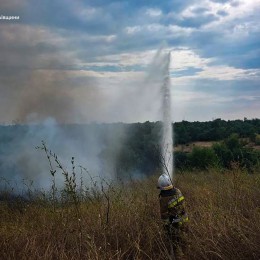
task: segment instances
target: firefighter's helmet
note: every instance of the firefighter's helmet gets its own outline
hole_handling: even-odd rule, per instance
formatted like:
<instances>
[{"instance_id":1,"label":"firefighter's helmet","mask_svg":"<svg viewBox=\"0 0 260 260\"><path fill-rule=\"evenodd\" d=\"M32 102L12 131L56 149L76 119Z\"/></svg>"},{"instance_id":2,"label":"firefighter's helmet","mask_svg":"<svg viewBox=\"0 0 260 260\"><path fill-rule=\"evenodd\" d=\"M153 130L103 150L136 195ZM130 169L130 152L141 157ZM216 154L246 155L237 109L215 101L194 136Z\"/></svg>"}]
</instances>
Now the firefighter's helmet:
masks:
<instances>
[{"instance_id":1,"label":"firefighter's helmet","mask_svg":"<svg viewBox=\"0 0 260 260\"><path fill-rule=\"evenodd\" d=\"M165 173L161 175L158 180L158 188L161 190L169 190L173 188L173 186L172 182L170 178L167 174L166 175Z\"/></svg>"}]
</instances>

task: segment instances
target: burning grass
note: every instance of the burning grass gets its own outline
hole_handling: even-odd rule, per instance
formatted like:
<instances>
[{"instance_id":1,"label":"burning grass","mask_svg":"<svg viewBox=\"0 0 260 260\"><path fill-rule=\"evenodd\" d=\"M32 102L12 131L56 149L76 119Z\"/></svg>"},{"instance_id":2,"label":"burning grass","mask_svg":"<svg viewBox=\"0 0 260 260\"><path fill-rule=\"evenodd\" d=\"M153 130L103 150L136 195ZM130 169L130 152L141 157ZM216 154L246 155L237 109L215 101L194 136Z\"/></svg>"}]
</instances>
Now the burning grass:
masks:
<instances>
[{"instance_id":1,"label":"burning grass","mask_svg":"<svg viewBox=\"0 0 260 260\"><path fill-rule=\"evenodd\" d=\"M56 203L53 208L53 201L39 197L31 202L24 202L14 206L6 201L0 203L0 245L1 259L168 259L168 242L162 229L159 217L158 192L156 188L157 177L153 177L144 181L133 181L129 183L111 184L105 189L101 189L95 193L87 191L78 198L79 203L75 206L74 199ZM187 255L187 259L260 259L260 175L256 173L249 175L234 166L233 170L222 173L212 170L207 172L185 173L177 175L176 183L186 197L187 209L190 218Z\"/></svg>"}]
</instances>

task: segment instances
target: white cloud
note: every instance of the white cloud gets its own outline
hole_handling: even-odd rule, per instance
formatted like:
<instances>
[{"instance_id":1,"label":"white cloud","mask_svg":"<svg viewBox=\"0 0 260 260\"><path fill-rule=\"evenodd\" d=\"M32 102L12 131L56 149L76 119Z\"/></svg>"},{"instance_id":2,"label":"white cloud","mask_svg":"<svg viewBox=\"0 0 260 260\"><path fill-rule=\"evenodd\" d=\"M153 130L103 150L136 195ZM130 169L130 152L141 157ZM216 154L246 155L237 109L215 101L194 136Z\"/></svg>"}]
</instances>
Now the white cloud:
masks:
<instances>
[{"instance_id":1,"label":"white cloud","mask_svg":"<svg viewBox=\"0 0 260 260\"><path fill-rule=\"evenodd\" d=\"M157 23L152 23L154 24L149 24L143 27L143 29L149 31L149 32L153 32L155 33L161 31L165 29L165 26L162 25Z\"/></svg>"},{"instance_id":2,"label":"white cloud","mask_svg":"<svg viewBox=\"0 0 260 260\"><path fill-rule=\"evenodd\" d=\"M225 28L229 28L229 25L233 25L233 22L235 22L234 26L239 26L238 22L248 18L253 15L258 13L260 9L260 0L241 0L238 5L232 5L232 3L229 3L223 4L207 1L203 4L206 4L207 6L211 11L211 13L217 14L219 10L220 11L224 11L228 14L225 16L220 16L218 21L215 21L211 23L204 26L205 29L220 28L222 29L220 30L225 30Z\"/></svg>"},{"instance_id":3,"label":"white cloud","mask_svg":"<svg viewBox=\"0 0 260 260\"><path fill-rule=\"evenodd\" d=\"M212 94L211 94L199 91L188 91L177 89L178 90L173 89L173 93L172 98L174 102L201 102L201 101L206 102L210 102L216 97Z\"/></svg>"},{"instance_id":4,"label":"white cloud","mask_svg":"<svg viewBox=\"0 0 260 260\"><path fill-rule=\"evenodd\" d=\"M72 42L78 39L81 41L92 43L110 43L116 40L117 39L117 35L113 34L109 35L90 35L86 34L82 35L79 33L74 33L71 35L70 42Z\"/></svg>"},{"instance_id":5,"label":"white cloud","mask_svg":"<svg viewBox=\"0 0 260 260\"><path fill-rule=\"evenodd\" d=\"M141 31L142 27L140 26L129 26L131 27L126 27L125 30L126 33L132 35L130 34L134 34Z\"/></svg>"},{"instance_id":6,"label":"white cloud","mask_svg":"<svg viewBox=\"0 0 260 260\"><path fill-rule=\"evenodd\" d=\"M72 14L73 12L74 16L78 18L84 22L88 22L89 21L94 20L98 17L100 17L102 13L102 9L100 8L95 7L91 6L86 6L78 1L74 1L70 3Z\"/></svg>"},{"instance_id":7,"label":"white cloud","mask_svg":"<svg viewBox=\"0 0 260 260\"><path fill-rule=\"evenodd\" d=\"M146 65L150 63L152 59L155 54L156 50L152 50L150 51L136 52L128 53L124 53L112 55L108 55L96 57L96 61L101 62L101 63L104 62L108 65L130 66L133 65Z\"/></svg>"},{"instance_id":8,"label":"white cloud","mask_svg":"<svg viewBox=\"0 0 260 260\"><path fill-rule=\"evenodd\" d=\"M173 24L168 25L164 25L159 23L150 23L150 24L134 26L130 27L126 27L124 30L127 34L132 35L141 33L145 34L150 33L155 33L162 35L165 39L169 39L178 37L183 36L187 36L197 30L194 28L187 28L176 25L171 25Z\"/></svg>"},{"instance_id":9,"label":"white cloud","mask_svg":"<svg viewBox=\"0 0 260 260\"><path fill-rule=\"evenodd\" d=\"M154 8L151 8L147 9L145 13L150 16L153 17L157 17L162 15L162 11L160 9Z\"/></svg>"},{"instance_id":10,"label":"white cloud","mask_svg":"<svg viewBox=\"0 0 260 260\"><path fill-rule=\"evenodd\" d=\"M209 30L220 30L224 33L228 34L233 33L245 33L251 31L259 31L259 19L255 18L250 18L256 20L249 22L249 18L259 13L260 9L260 0L240 0L236 6L231 2L221 3L217 2L213 2L209 0L203 0L198 3L189 6L180 13L179 14L173 13L172 16L182 20L189 18L199 19L202 15L213 15L219 18L210 22L209 22L202 26L202 31ZM201 8L202 12L196 12ZM223 12L227 15L219 15ZM246 20L246 22L243 21Z\"/></svg>"},{"instance_id":11,"label":"white cloud","mask_svg":"<svg viewBox=\"0 0 260 260\"><path fill-rule=\"evenodd\" d=\"M245 79L252 79L256 77L260 78L259 77L259 74L260 70L258 69L241 69L228 66L222 66L224 65L220 66L207 66L203 68L203 71L196 73L198 74L194 77L201 78L224 80L228 80Z\"/></svg>"},{"instance_id":12,"label":"white cloud","mask_svg":"<svg viewBox=\"0 0 260 260\"><path fill-rule=\"evenodd\" d=\"M179 82L183 80L200 79L215 79L219 80L256 79L260 79L260 69L243 69L225 65L212 65L215 59L211 58L203 58L198 55L195 51L187 48L177 49L171 49L169 48L164 51L171 51L171 60L170 69L171 73L178 72L178 77L174 79ZM97 57L95 62L91 63L85 63L81 65L90 66L116 66L123 68L127 66L139 66L146 68L151 62L157 50L151 50L149 51L128 53L124 53L115 55L109 55ZM102 75L97 74L98 77L121 77L121 75L127 75L128 72L123 71L119 71L115 72L102 72ZM190 69L199 69L195 74L190 76L186 76L185 73L181 76L181 72ZM139 72L133 72L129 71L129 74L132 77L139 74Z\"/></svg>"},{"instance_id":13,"label":"white cloud","mask_svg":"<svg viewBox=\"0 0 260 260\"><path fill-rule=\"evenodd\" d=\"M198 29L192 28L188 28L182 27L175 25L170 25L166 27L168 31L168 32L172 33L173 38L174 37L183 36L188 36L193 32L197 30Z\"/></svg>"},{"instance_id":14,"label":"white cloud","mask_svg":"<svg viewBox=\"0 0 260 260\"><path fill-rule=\"evenodd\" d=\"M183 49L172 50L171 54L172 58L172 60L170 68L173 72L179 70L184 70L190 67L197 68L204 68L211 62L215 60L212 58L202 58L192 50L190 49L185 48Z\"/></svg>"}]
</instances>

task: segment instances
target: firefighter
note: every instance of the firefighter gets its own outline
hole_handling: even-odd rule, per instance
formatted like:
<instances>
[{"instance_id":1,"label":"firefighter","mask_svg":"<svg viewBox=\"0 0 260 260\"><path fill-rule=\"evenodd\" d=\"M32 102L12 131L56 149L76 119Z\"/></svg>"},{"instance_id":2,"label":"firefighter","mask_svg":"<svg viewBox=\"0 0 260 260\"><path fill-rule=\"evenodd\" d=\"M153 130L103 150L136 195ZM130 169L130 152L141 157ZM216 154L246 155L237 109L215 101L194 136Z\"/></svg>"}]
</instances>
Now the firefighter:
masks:
<instances>
[{"instance_id":1,"label":"firefighter","mask_svg":"<svg viewBox=\"0 0 260 260\"><path fill-rule=\"evenodd\" d=\"M171 254L174 253L177 258L184 256L184 252L186 247L185 236L186 238L188 217L185 210L184 197L179 189L173 186L171 179L167 174L162 174L158 180L158 187L160 190L159 198L160 204L160 210L161 218L163 222L166 232L171 244Z\"/></svg>"}]
</instances>

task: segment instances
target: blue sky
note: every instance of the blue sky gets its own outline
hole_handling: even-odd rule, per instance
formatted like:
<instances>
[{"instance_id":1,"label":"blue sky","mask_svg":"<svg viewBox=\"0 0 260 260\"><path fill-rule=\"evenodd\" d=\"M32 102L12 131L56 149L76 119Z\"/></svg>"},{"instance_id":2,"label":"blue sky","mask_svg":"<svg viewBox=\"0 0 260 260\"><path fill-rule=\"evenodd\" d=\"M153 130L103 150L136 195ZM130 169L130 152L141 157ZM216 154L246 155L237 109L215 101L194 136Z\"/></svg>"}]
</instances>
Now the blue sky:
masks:
<instances>
[{"instance_id":1,"label":"blue sky","mask_svg":"<svg viewBox=\"0 0 260 260\"><path fill-rule=\"evenodd\" d=\"M151 83L146 80L150 66L158 49L163 46L172 53L170 66L173 120L206 121L215 118L231 119L260 117L260 18L260 0L188 0L142 1L138 0L120 1L97 0L93 1L65 0L2 0L0 6L0 15L19 15L20 20L0 20L0 102L1 106L0 122L4 123L16 120L24 122L42 120L52 117L61 122L74 122L81 123L93 121L111 122L120 121L127 122L153 120L159 120L157 112L159 108L158 97L149 95L150 91L146 85Z\"/></svg>"}]
</instances>

